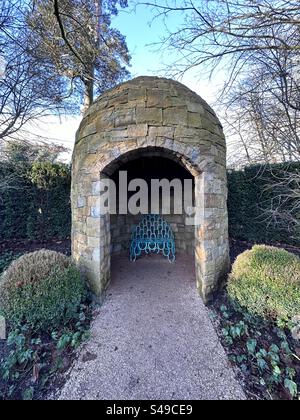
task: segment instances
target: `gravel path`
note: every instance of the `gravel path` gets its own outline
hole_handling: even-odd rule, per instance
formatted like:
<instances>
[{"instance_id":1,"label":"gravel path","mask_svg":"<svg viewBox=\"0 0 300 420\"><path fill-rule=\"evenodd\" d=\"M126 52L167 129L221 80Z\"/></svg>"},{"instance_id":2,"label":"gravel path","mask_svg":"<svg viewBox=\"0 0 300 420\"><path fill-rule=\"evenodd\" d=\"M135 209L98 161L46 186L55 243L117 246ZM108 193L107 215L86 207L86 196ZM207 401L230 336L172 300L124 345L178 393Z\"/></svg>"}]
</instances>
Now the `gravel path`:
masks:
<instances>
[{"instance_id":1,"label":"gravel path","mask_svg":"<svg viewBox=\"0 0 300 420\"><path fill-rule=\"evenodd\" d=\"M174 265L159 256L148 256L131 264L126 257L119 257L113 263L112 283L108 291L108 295L95 320L92 329L92 337L82 350L78 360L70 372L70 376L60 395L60 399L92 400L103 399L137 399L141 400L152 399L245 399L244 393L235 379L227 358L209 318L207 310L198 296L194 280L194 263L192 258L180 255Z\"/></svg>"}]
</instances>

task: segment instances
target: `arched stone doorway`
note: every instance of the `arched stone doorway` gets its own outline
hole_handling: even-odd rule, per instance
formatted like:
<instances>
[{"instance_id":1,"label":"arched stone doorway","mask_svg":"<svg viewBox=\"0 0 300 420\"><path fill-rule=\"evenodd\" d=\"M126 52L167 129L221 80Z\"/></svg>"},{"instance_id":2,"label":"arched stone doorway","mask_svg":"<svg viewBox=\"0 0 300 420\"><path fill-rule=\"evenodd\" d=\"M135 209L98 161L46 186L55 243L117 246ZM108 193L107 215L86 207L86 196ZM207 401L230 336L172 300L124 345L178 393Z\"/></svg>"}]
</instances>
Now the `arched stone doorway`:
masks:
<instances>
[{"instance_id":1,"label":"arched stone doorway","mask_svg":"<svg viewBox=\"0 0 300 420\"><path fill-rule=\"evenodd\" d=\"M117 205L117 211L110 215L111 237L111 254L119 254L127 251L133 229L141 222L142 215L154 213L160 214L170 226L175 236L176 252L195 256L195 236L193 223L187 225L188 214L184 211L187 204L195 205L194 176L176 156L171 154L166 149L155 147L146 147L128 153L116 160L104 170L103 174L113 180L117 190L125 185L127 190L126 205L136 194L136 184L140 179L142 184L146 185L147 195L146 199L143 203L139 203L138 209L135 213L124 211ZM151 183L154 180L160 183L159 194L151 188ZM157 200L155 210L153 201L155 196ZM133 191L128 191L128 186L133 185ZM138 198L142 194L138 188Z\"/></svg>"},{"instance_id":2,"label":"arched stone doorway","mask_svg":"<svg viewBox=\"0 0 300 420\"><path fill-rule=\"evenodd\" d=\"M198 289L205 302L208 300L226 274L229 266L228 247L228 240L226 166L226 152L225 141L221 125L214 112L200 97L181 84L171 80L152 77L143 77L129 81L107 92L98 99L85 116L78 132L73 158L72 201L72 253L79 266L85 273L96 296L101 297L110 280L111 232L111 219L109 213L101 214L100 204L101 180L110 177L124 165L131 161L148 157L164 157L184 167L194 179L194 191L197 216L194 220L195 274Z\"/></svg>"}]
</instances>

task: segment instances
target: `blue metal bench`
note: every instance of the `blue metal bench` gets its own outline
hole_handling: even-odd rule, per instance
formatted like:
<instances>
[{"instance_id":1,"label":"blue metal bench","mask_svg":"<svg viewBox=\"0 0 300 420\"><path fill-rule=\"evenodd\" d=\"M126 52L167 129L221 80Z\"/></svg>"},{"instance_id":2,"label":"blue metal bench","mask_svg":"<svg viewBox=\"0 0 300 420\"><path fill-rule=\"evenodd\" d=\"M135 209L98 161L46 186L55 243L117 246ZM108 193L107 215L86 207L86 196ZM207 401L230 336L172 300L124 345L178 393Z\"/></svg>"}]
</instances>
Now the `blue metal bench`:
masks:
<instances>
[{"instance_id":1,"label":"blue metal bench","mask_svg":"<svg viewBox=\"0 0 300 420\"><path fill-rule=\"evenodd\" d=\"M176 253L174 235L168 223L158 215L151 214L145 216L138 225L134 228L131 239L130 250L130 260L135 261L144 251L146 254L153 253L159 254L162 251L163 256L167 257L170 262L174 262L176 257Z\"/></svg>"}]
</instances>

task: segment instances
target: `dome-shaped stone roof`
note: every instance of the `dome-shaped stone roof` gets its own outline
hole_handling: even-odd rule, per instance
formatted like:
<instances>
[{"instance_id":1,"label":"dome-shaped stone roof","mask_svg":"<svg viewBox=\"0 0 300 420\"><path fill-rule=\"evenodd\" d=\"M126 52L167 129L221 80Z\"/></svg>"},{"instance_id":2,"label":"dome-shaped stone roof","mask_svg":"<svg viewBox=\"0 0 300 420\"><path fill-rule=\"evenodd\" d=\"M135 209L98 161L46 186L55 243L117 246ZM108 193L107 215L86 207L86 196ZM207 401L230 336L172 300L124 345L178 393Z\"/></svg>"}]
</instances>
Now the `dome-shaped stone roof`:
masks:
<instances>
[{"instance_id":1,"label":"dome-shaped stone roof","mask_svg":"<svg viewBox=\"0 0 300 420\"><path fill-rule=\"evenodd\" d=\"M138 99L145 100L149 107L160 105L164 107L178 106L188 104L189 102L202 105L203 110L215 116L215 113L212 109L198 94L191 90L186 86L179 82L171 79L163 78L152 76L141 76L123 83L107 91L97 99L91 109L92 113L94 106L97 110L97 104L110 98L117 96L123 96L126 92L130 92L128 96L128 101ZM136 90L143 90L146 95L145 97L141 91L140 95L135 95ZM190 107L191 112L197 111L202 108L194 108ZM177 99L181 97L181 101ZM185 97L186 101L182 101ZM125 98L122 98L122 103Z\"/></svg>"},{"instance_id":2,"label":"dome-shaped stone roof","mask_svg":"<svg viewBox=\"0 0 300 420\"><path fill-rule=\"evenodd\" d=\"M105 137L110 139L153 136L181 139L194 137L194 143L198 137L199 141L209 140L224 145L224 138L221 124L212 108L198 95L182 84L170 79L147 76L135 78L107 91L97 99L85 115L77 136L77 141L92 134L109 131ZM160 125L160 129L154 129Z\"/></svg>"}]
</instances>

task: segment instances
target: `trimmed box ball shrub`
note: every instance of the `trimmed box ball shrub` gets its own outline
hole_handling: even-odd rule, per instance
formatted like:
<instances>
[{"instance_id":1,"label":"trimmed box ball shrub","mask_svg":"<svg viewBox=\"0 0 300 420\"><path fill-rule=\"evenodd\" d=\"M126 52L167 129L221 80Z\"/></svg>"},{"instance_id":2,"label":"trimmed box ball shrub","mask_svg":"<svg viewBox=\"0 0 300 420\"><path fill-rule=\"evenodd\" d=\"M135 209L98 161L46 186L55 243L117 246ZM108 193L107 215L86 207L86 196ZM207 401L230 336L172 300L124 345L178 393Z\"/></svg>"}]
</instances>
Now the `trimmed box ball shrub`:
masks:
<instances>
[{"instance_id":1,"label":"trimmed box ball shrub","mask_svg":"<svg viewBox=\"0 0 300 420\"><path fill-rule=\"evenodd\" d=\"M261 316L267 319L274 319L286 321L297 315L300 315L300 258L280 248L261 245L256 245L250 250L246 251L237 257L229 277L228 290L230 297L244 307L250 312Z\"/></svg>"},{"instance_id":2,"label":"trimmed box ball shrub","mask_svg":"<svg viewBox=\"0 0 300 420\"><path fill-rule=\"evenodd\" d=\"M86 297L86 287L77 269L73 264L71 259L62 254L53 251L45 250L41 250L36 252L26 254L14 261L2 275L0 281L0 314L6 318L12 325L18 325L21 323L29 324L32 328L45 330L58 327L66 323L76 316L80 305Z\"/></svg>"}]
</instances>

